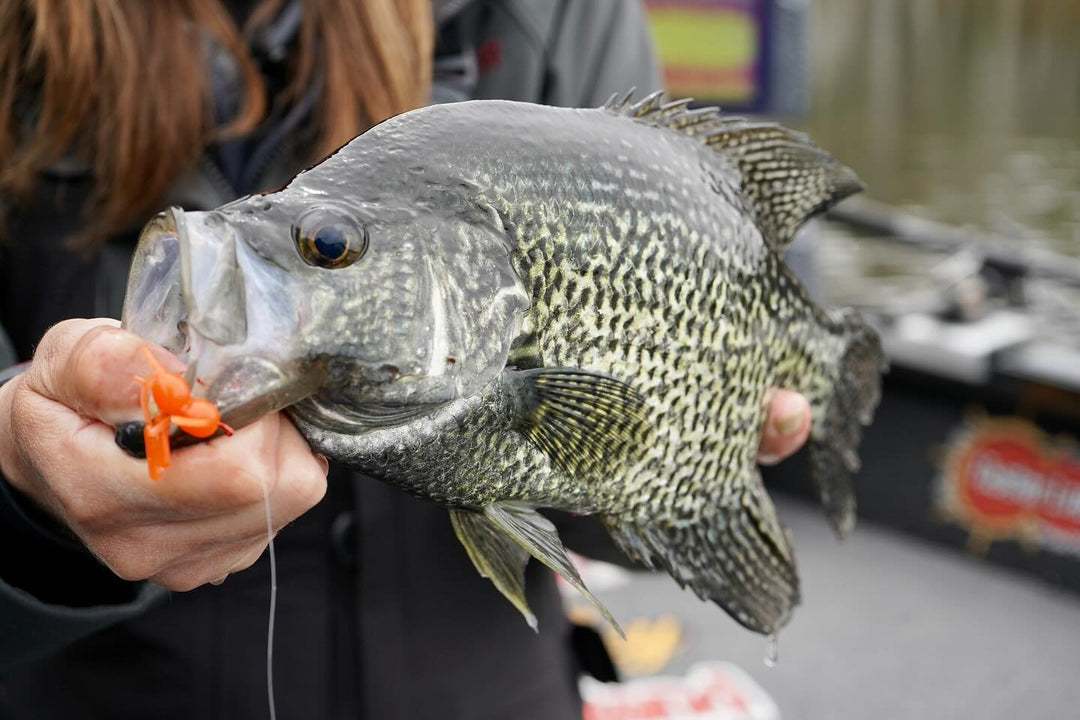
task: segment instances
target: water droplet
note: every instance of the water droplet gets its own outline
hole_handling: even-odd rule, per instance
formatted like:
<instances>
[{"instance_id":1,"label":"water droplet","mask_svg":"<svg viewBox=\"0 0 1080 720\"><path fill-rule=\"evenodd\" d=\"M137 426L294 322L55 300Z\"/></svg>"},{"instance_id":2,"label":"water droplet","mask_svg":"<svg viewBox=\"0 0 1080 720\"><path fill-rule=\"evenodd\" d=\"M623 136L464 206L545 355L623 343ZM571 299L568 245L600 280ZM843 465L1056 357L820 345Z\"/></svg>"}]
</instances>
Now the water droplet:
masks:
<instances>
[{"instance_id":1,"label":"water droplet","mask_svg":"<svg viewBox=\"0 0 1080 720\"><path fill-rule=\"evenodd\" d=\"M778 636L775 634L771 634L768 639L768 643L765 657L764 658L764 663L766 667L772 668L776 666L779 660L778 649Z\"/></svg>"}]
</instances>

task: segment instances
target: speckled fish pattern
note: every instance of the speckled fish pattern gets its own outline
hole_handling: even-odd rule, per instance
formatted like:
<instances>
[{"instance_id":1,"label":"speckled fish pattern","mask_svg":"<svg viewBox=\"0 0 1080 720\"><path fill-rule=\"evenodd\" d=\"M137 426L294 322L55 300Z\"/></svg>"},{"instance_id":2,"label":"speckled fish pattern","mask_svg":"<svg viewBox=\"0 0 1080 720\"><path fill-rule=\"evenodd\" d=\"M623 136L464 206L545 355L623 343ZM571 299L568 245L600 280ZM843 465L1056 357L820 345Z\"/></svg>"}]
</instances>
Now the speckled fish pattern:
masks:
<instances>
[{"instance_id":1,"label":"speckled fish pattern","mask_svg":"<svg viewBox=\"0 0 1080 720\"><path fill-rule=\"evenodd\" d=\"M478 391L366 443L300 424L322 451L418 495L458 508L479 510L501 502L598 514L624 551L723 606L741 625L773 633L786 622L799 597L793 550L760 480L756 459L769 388L789 388L807 395L813 411L811 450L815 483L837 532L849 530L855 517L850 475L856 468L860 429L876 406L883 361L876 336L853 311L818 308L781 258L784 248L804 219L860 188L854 175L798 133L650 97L638 103L616 98L601 109L569 110L494 101L430 108L389 121L354 142L358 148L393 137L403 162L452 167L465 212L477 216L448 238L455 248L442 255L448 297L469 297L470 270L492 251L471 226L486 223L502 239L509 264L528 300L514 326L503 373L486 379ZM593 412L538 417L550 404L528 396L576 398L579 391L593 393ZM584 387L575 370L610 379ZM524 373L545 368L559 370L526 383ZM452 353L466 360L471 348L458 346ZM558 433L533 431L557 423Z\"/></svg>"}]
</instances>

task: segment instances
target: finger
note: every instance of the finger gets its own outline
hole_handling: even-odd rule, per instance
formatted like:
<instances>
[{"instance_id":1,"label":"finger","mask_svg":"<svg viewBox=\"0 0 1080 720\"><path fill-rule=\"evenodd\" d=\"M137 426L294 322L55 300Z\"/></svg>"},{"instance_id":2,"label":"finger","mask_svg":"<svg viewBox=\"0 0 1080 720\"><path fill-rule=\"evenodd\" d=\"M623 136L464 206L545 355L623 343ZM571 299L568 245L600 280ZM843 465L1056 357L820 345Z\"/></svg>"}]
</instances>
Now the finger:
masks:
<instances>
[{"instance_id":1,"label":"finger","mask_svg":"<svg viewBox=\"0 0 1080 720\"><path fill-rule=\"evenodd\" d=\"M146 524L228 514L263 501L263 477L272 487L276 482L277 449L275 445L281 420L273 415L243 429L231 438L174 452L173 464L159 480L150 480L145 461L133 458L115 445L111 427L78 415L59 402L34 393L23 393L16 401L12 417L21 453L31 460L39 475L50 478L51 491L59 505L57 513L71 524L84 529L105 530L135 523Z\"/></svg>"},{"instance_id":2,"label":"finger","mask_svg":"<svg viewBox=\"0 0 1080 720\"><path fill-rule=\"evenodd\" d=\"M32 391L21 388L12 401L11 422L16 444L21 455L33 467L36 478L49 478L37 483L47 489L49 498L38 497L39 501L46 505L62 518L70 522L92 526L99 520L114 522L125 520L127 507L144 493L140 490L140 478L146 475L145 464L133 459L114 445L111 428L101 423L78 415L65 405Z\"/></svg>"},{"instance_id":3,"label":"finger","mask_svg":"<svg viewBox=\"0 0 1080 720\"><path fill-rule=\"evenodd\" d=\"M55 326L43 337L35 355L28 380L32 389L72 409L82 415L113 425L139 417L139 388L133 377L150 375L151 369L141 350L145 345L168 370L180 371L184 366L177 358L163 349L119 328L116 320L98 319L69 320Z\"/></svg>"},{"instance_id":4,"label":"finger","mask_svg":"<svg viewBox=\"0 0 1080 720\"><path fill-rule=\"evenodd\" d=\"M289 426L292 432L282 432L279 437L279 463L277 468L278 478L274 484L268 481L263 486L263 478L254 478L259 487L259 498L248 505L231 513L204 517L175 525L177 533L189 539L188 554L213 552L226 546L260 540L268 543L267 506L269 502L270 526L275 533L317 504L326 493L326 478L318 461L308 448L306 442L285 418L282 423Z\"/></svg>"},{"instance_id":5,"label":"finger","mask_svg":"<svg viewBox=\"0 0 1080 720\"><path fill-rule=\"evenodd\" d=\"M796 452L808 439L811 423L811 410L808 402L804 396L796 392L785 390L777 390L770 399L765 423L760 442L758 460L762 464L774 464Z\"/></svg>"},{"instance_id":6,"label":"finger","mask_svg":"<svg viewBox=\"0 0 1080 720\"><path fill-rule=\"evenodd\" d=\"M186 589L222 579L228 574L245 568L256 561L269 541L271 532L275 534L285 525L315 505L325 495L326 481L321 463L308 448L306 443L287 419L282 418L283 430L279 436L280 472L282 477L264 501L231 515L204 519L182 524L170 529L170 534L180 536L187 544L183 551L175 554L176 561L158 570L152 579L173 589ZM162 545L181 547L162 537ZM249 549L236 559L237 547Z\"/></svg>"},{"instance_id":7,"label":"finger","mask_svg":"<svg viewBox=\"0 0 1080 720\"><path fill-rule=\"evenodd\" d=\"M273 413L243 428L230 437L221 437L208 442L175 450L172 464L160 481L143 481L150 492L188 516L228 514L254 506L263 507L264 490L269 492L274 510L292 514L290 520L313 506L325 494L325 471L305 440L282 413Z\"/></svg>"},{"instance_id":8,"label":"finger","mask_svg":"<svg viewBox=\"0 0 1080 720\"><path fill-rule=\"evenodd\" d=\"M174 508L178 518L232 513L263 502L265 484L272 493L277 483L277 443L280 430L280 421L276 413L247 425L232 435L173 450L171 464L158 481L142 480L144 487L163 503Z\"/></svg>"}]
</instances>

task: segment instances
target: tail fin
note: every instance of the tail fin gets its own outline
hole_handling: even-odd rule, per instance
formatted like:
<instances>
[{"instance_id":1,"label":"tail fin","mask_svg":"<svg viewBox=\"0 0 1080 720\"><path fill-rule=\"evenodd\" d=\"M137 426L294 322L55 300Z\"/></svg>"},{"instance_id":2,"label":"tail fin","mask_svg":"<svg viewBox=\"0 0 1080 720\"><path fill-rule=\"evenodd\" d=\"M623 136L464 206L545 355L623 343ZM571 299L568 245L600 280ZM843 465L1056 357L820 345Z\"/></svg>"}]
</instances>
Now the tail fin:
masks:
<instances>
[{"instance_id":1,"label":"tail fin","mask_svg":"<svg viewBox=\"0 0 1080 720\"><path fill-rule=\"evenodd\" d=\"M869 424L880 399L881 374L887 366L877 333L863 322L856 312L848 310L840 316L839 323L847 339L840 356L836 378L831 393L816 414L810 441L811 476L831 524L838 535L843 536L854 527L856 505L852 478L860 464L856 450L861 439L863 425Z\"/></svg>"},{"instance_id":2,"label":"tail fin","mask_svg":"<svg viewBox=\"0 0 1080 720\"><path fill-rule=\"evenodd\" d=\"M742 625L757 632L774 633L786 623L799 599L798 581L790 539L780 524L756 467L749 466L740 480L740 489L721 498L711 497L706 500L697 518L648 520L606 516L604 522L613 538L627 555L653 568L662 567L683 587L690 587L700 598L717 603Z\"/></svg>"}]
</instances>

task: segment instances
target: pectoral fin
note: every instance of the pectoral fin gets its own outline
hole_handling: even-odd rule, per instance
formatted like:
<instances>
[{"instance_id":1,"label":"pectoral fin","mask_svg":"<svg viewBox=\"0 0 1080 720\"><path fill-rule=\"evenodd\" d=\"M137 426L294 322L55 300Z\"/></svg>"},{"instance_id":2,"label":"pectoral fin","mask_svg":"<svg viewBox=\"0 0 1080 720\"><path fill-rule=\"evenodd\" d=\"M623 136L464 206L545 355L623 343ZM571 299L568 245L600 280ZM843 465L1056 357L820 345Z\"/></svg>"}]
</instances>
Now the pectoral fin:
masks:
<instances>
[{"instance_id":1,"label":"pectoral fin","mask_svg":"<svg viewBox=\"0 0 1080 720\"><path fill-rule=\"evenodd\" d=\"M451 519L456 533L480 573L491 580L499 590L525 617L530 626L536 629L536 620L528 607L524 593L524 568L530 555L557 573L591 602L619 634L625 637L621 628L609 611L585 586L561 542L553 523L532 508L509 503L486 506L482 513L468 510L451 509Z\"/></svg>"},{"instance_id":2,"label":"pectoral fin","mask_svg":"<svg viewBox=\"0 0 1080 720\"><path fill-rule=\"evenodd\" d=\"M518 429L549 456L555 464L570 476L584 480L614 472L621 466L633 464L651 443L652 431L646 416L645 400L634 388L619 379L575 368L540 368L526 371L506 370L506 380L518 399Z\"/></svg>"}]
</instances>

